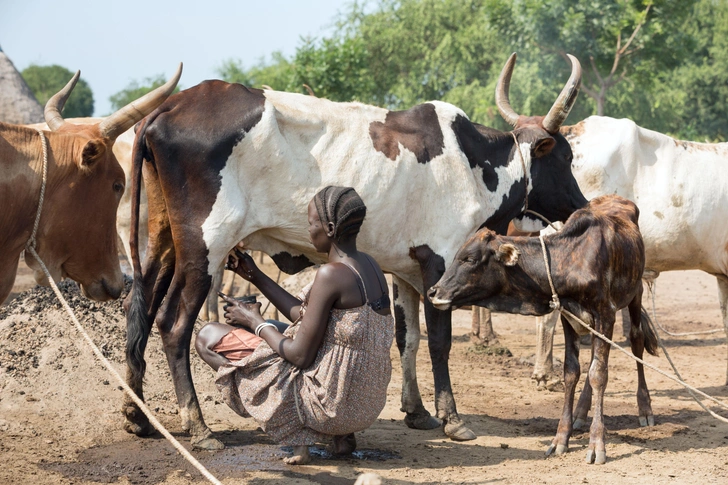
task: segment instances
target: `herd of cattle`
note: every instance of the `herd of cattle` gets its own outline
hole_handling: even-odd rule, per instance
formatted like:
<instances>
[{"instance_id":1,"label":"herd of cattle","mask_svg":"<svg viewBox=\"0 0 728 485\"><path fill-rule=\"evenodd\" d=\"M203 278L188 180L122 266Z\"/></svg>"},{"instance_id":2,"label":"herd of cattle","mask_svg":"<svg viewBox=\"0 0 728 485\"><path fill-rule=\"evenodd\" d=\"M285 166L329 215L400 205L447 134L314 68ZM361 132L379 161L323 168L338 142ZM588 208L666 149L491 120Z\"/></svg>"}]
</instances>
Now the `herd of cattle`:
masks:
<instances>
[{"instance_id":1,"label":"herd of cattle","mask_svg":"<svg viewBox=\"0 0 728 485\"><path fill-rule=\"evenodd\" d=\"M551 279L564 307L610 337L618 309L629 308L632 352L654 351L654 335L641 304L643 275L678 269L700 269L718 277L723 320L728 332L728 227L722 222L720 209L728 206L728 182L721 165L728 162L728 145L684 142L638 127L632 121L593 116L573 126L562 126L580 90L581 68L574 56L569 80L546 116L520 116L510 105L508 91L516 54L510 56L495 88L498 110L514 130L505 133L472 122L455 106L434 100L401 112L212 80L170 96L181 74L181 68L166 84L105 119L64 120L59 114L79 74L45 106L47 126L0 125L0 302L11 292L20 255L32 234L43 179L47 177L36 248L54 278L69 277L79 282L85 295L100 301L119 297L123 280L117 253L117 232L133 266L134 286L126 301L128 383L143 399L144 351L153 323L158 326L170 367L184 428L197 448L216 449L223 447L205 424L191 378L189 352L195 320L213 286L220 283L221 268L230 249L242 240L246 248L266 252L283 272L294 273L324 260L308 242L305 212L311 197L324 185L354 186L366 203L369 212L359 239L359 248L375 257L383 270L392 274L397 343L403 370L402 408L407 426L424 430L440 426L452 440L476 438L457 413L448 370L452 305L470 304L528 315L550 314ZM565 453L572 428L585 422L594 388L596 398L587 461L601 464L606 460L602 406L609 346L595 338L592 365L575 414L572 405L579 375L577 334L585 330L562 316L566 343L564 412L549 452ZM435 387L435 417L424 408L418 387L415 361L420 338L419 297L423 296ZM545 227L534 211L549 220L566 222L563 231L540 239L504 236L511 220L520 231L537 231ZM128 397L123 406L126 430L141 436L153 431L147 419ZM654 423L642 367L638 366L640 424ZM542 328L539 373L548 375L553 318ZM46 280L35 260L27 258L39 284ZM43 174L42 136L48 144L48 170Z\"/></svg>"}]
</instances>

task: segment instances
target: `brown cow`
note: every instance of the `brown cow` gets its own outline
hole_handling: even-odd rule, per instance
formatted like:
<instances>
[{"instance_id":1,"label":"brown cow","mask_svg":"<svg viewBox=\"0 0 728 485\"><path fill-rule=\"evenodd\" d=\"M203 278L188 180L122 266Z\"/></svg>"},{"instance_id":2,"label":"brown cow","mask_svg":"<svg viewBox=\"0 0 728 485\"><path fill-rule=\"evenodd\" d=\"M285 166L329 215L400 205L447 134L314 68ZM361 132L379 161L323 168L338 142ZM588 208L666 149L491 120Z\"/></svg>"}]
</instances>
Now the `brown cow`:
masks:
<instances>
[{"instance_id":1,"label":"brown cow","mask_svg":"<svg viewBox=\"0 0 728 485\"><path fill-rule=\"evenodd\" d=\"M79 77L79 71L65 87L48 101L45 110L45 119L51 131L43 131L47 147L47 181L37 235L36 250L55 280L66 277L76 280L87 297L100 301L118 298L124 285L117 255L116 210L125 188L125 175L112 151L115 139L162 103L174 89L181 74L181 63L176 74L167 83L126 106L99 123L88 125L76 125L65 121L60 113ZM8 296L14 283L20 255L31 237L38 208L43 177L43 152L41 136L34 128L0 123L0 266L0 302ZM35 272L36 282L47 283L39 263L28 256L25 261Z\"/></svg>"},{"instance_id":2,"label":"brown cow","mask_svg":"<svg viewBox=\"0 0 728 485\"><path fill-rule=\"evenodd\" d=\"M644 246L637 223L639 211L634 203L618 196L604 196L593 199L586 208L575 211L560 232L544 237L554 286L563 307L611 339L617 309L627 306L633 323L630 336L633 354L641 358L644 350L656 355L656 338L641 302L643 289L641 281L645 261ZM474 304L496 310L527 315L544 315L552 311L550 304L552 294L539 238L498 236L487 228L479 231L460 248L453 262L436 285L428 291L429 300L439 309L444 310L456 306ZM595 337L592 346L592 360L587 381L575 413L578 422L583 422L591 405L591 384L597 394L586 462L600 464L606 461L605 438L603 419L603 398L607 380L607 367L610 345ZM562 316L565 339L564 379L565 383L565 403L556 436L546 454L566 452L572 429L572 412L575 388L580 375L578 334L588 334L587 330L576 322L572 323ZM655 424L642 365L637 364L639 383L637 396L641 424Z\"/></svg>"}]
</instances>

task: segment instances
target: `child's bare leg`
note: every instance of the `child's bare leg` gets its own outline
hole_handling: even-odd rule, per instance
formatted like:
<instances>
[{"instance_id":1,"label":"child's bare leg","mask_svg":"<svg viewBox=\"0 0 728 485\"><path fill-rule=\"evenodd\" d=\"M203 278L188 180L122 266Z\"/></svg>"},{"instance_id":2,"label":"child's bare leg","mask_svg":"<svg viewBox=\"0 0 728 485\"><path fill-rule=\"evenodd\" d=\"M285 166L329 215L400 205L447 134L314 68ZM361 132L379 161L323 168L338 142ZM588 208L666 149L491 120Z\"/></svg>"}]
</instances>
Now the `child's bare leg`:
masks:
<instances>
[{"instance_id":1,"label":"child's bare leg","mask_svg":"<svg viewBox=\"0 0 728 485\"><path fill-rule=\"evenodd\" d=\"M289 457L283 459L284 463L291 465L303 465L308 463L311 461L308 446L293 446L293 455Z\"/></svg>"}]
</instances>

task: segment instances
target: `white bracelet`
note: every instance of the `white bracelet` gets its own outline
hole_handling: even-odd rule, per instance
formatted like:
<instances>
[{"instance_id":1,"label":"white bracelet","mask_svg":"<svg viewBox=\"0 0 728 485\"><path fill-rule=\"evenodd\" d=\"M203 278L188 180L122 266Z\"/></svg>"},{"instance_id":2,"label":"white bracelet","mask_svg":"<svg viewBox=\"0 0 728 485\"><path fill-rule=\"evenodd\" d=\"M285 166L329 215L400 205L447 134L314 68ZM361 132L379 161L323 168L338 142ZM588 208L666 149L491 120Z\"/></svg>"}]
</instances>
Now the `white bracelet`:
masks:
<instances>
[{"instance_id":1,"label":"white bracelet","mask_svg":"<svg viewBox=\"0 0 728 485\"><path fill-rule=\"evenodd\" d=\"M255 335L259 337L260 337L260 333L263 328L268 327L276 327L275 325L269 322L265 322L258 325L255 330Z\"/></svg>"}]
</instances>

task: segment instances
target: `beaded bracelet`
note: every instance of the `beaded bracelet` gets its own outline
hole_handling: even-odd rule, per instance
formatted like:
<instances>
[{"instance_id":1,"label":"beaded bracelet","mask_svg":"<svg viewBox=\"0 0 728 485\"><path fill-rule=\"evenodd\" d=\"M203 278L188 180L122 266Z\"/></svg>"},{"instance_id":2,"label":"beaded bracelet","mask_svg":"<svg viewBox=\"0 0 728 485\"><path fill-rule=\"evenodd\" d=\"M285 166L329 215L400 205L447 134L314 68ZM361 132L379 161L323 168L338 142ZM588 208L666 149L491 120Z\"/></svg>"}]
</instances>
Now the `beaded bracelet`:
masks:
<instances>
[{"instance_id":1,"label":"beaded bracelet","mask_svg":"<svg viewBox=\"0 0 728 485\"><path fill-rule=\"evenodd\" d=\"M276 328L277 327L273 324L269 322L263 322L256 327L255 331L255 335L259 337L260 337L260 333L263 328L268 327L272 327Z\"/></svg>"}]
</instances>

